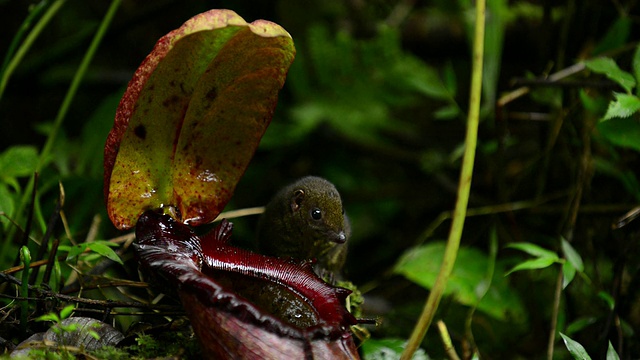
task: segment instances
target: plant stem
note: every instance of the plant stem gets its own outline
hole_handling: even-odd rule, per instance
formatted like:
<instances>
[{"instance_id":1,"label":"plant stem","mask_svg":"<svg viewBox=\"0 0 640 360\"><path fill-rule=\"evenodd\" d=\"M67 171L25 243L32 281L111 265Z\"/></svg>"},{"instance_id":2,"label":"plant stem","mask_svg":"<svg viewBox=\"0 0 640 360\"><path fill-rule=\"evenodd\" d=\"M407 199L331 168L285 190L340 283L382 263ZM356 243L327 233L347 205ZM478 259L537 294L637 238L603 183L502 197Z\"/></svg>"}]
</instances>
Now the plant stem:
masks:
<instances>
[{"instance_id":1,"label":"plant stem","mask_svg":"<svg viewBox=\"0 0 640 360\"><path fill-rule=\"evenodd\" d=\"M557 321L559 310L562 289L563 277L562 267L560 267L556 282L556 286L554 294L553 312L551 318L551 322L549 338L547 352L547 359L552 360L553 358L554 349L556 334L557 325Z\"/></svg>"},{"instance_id":2,"label":"plant stem","mask_svg":"<svg viewBox=\"0 0 640 360\"><path fill-rule=\"evenodd\" d=\"M450 360L460 360L453 345L448 331L445 323L441 319L437 324L441 337L445 351L447 355Z\"/></svg>"},{"instance_id":3,"label":"plant stem","mask_svg":"<svg viewBox=\"0 0 640 360\"><path fill-rule=\"evenodd\" d=\"M485 12L486 4L485 0L478 0L476 4L475 31L473 48L472 73L466 136L465 141L465 148L458 189L458 195L454 211L454 215L441 268L435 283L425 304L423 311L402 355L400 360L406 360L410 359L421 343L432 321L456 259L466 215L474 164L478 130L482 82L482 76L484 49Z\"/></svg>"},{"instance_id":4,"label":"plant stem","mask_svg":"<svg viewBox=\"0 0 640 360\"><path fill-rule=\"evenodd\" d=\"M250 208L246 208L234 210L226 211L219 214L213 222L221 221L223 219L230 219L247 216L256 215L262 214L264 211L264 207L254 207Z\"/></svg>"},{"instance_id":5,"label":"plant stem","mask_svg":"<svg viewBox=\"0 0 640 360\"><path fill-rule=\"evenodd\" d=\"M33 28L15 54L15 56L9 60L12 50L16 45L16 43L34 18L38 16L46 5L46 2L42 2L35 7L24 21L18 34L15 36L3 65L2 70L2 76L0 79L0 98L1 98L11 75L35 41L44 28L49 22L65 2L65 0L58 0L51 5Z\"/></svg>"},{"instance_id":6,"label":"plant stem","mask_svg":"<svg viewBox=\"0 0 640 360\"><path fill-rule=\"evenodd\" d=\"M39 159L35 171L39 173L41 169L50 158L50 154L56 139L57 134L72 102L89 65L91 62L122 0L112 0L111 4L100 25L76 72L56 117L50 133L40 154ZM27 195L26 191L14 212L14 218L18 219L27 201ZM11 239L12 234L11 230L6 238ZM63 4L63 0L52 5L53 8L57 3ZM27 189L32 186L31 180ZM49 11L43 17L48 16ZM36 27L41 23L42 18ZM29 40L30 35L25 42Z\"/></svg>"},{"instance_id":7,"label":"plant stem","mask_svg":"<svg viewBox=\"0 0 640 360\"><path fill-rule=\"evenodd\" d=\"M478 355L479 351L476 344L472 329L474 314L480 303L489 291L493 282L495 270L498 247L497 231L495 226L493 226L490 232L489 239L490 240L488 265L485 279L485 283L482 287L478 286L478 290L476 290L478 294L478 298L473 306L470 308L469 313L465 322L465 334L470 347L471 353Z\"/></svg>"},{"instance_id":8,"label":"plant stem","mask_svg":"<svg viewBox=\"0 0 640 360\"><path fill-rule=\"evenodd\" d=\"M23 335L27 334L26 333L28 318L28 305L29 285L28 281L29 277L29 271L31 260L30 252L27 246L22 246L20 250L20 257L24 267L22 272L21 297L23 299L21 302L21 315L20 328Z\"/></svg>"},{"instance_id":9,"label":"plant stem","mask_svg":"<svg viewBox=\"0 0 640 360\"><path fill-rule=\"evenodd\" d=\"M58 132L83 78L96 52L98 47L102 40L115 13L119 6L121 0L113 0L94 37L81 63L76 72L62 104L54 121L54 124L41 153L37 169L40 170L40 168L48 158L56 138Z\"/></svg>"}]
</instances>

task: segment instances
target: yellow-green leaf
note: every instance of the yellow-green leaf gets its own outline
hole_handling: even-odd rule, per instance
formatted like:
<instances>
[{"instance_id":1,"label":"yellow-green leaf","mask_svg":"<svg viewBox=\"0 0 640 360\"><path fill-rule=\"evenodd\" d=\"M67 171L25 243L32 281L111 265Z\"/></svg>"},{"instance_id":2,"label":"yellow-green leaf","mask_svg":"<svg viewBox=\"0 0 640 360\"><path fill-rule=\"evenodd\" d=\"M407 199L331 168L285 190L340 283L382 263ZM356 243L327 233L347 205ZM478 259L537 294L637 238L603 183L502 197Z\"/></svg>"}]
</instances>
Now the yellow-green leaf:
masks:
<instances>
[{"instance_id":1,"label":"yellow-green leaf","mask_svg":"<svg viewBox=\"0 0 640 360\"><path fill-rule=\"evenodd\" d=\"M575 360L591 360L591 358L581 344L565 335L561 332L560 334L569 352Z\"/></svg>"},{"instance_id":2,"label":"yellow-green leaf","mask_svg":"<svg viewBox=\"0 0 640 360\"><path fill-rule=\"evenodd\" d=\"M503 274L505 270L503 264L496 263L495 268L489 289L486 288L486 276L490 261L486 254L475 248L462 247L459 250L457 259L445 290L445 295L452 295L459 303L470 306L476 306L481 311L497 319L503 320L512 319L517 314L523 314L522 304L517 294L512 290ZM413 248L404 253L394 267L394 273L402 275L411 281L427 289L431 289L435 283L444 256L445 242L435 242L426 245ZM517 321L526 321L522 317Z\"/></svg>"},{"instance_id":3,"label":"yellow-green leaf","mask_svg":"<svg viewBox=\"0 0 640 360\"><path fill-rule=\"evenodd\" d=\"M553 258L558 259L558 255L554 252L541 247L535 244L526 242L518 242L514 243L510 243L506 247L520 250L529 254L530 255L541 258Z\"/></svg>"},{"instance_id":4,"label":"yellow-green leaf","mask_svg":"<svg viewBox=\"0 0 640 360\"><path fill-rule=\"evenodd\" d=\"M121 229L131 228L141 213L147 209L173 206L177 211L178 220L193 225L211 222L227 203L272 118L278 95L295 54L293 42L288 33L279 25L263 20L248 23L230 10L212 10L193 17L182 26L161 38L133 76L117 110L115 123L105 146L105 193L109 215L115 226Z\"/></svg>"},{"instance_id":5,"label":"yellow-green leaf","mask_svg":"<svg viewBox=\"0 0 640 360\"><path fill-rule=\"evenodd\" d=\"M627 72L620 69L617 63L613 59L606 57L599 57L597 58L591 59L584 62L585 66L596 73L602 74L614 81L624 88L627 93L630 93L632 88L636 86L636 82L634 76Z\"/></svg>"},{"instance_id":6,"label":"yellow-green leaf","mask_svg":"<svg viewBox=\"0 0 640 360\"><path fill-rule=\"evenodd\" d=\"M614 92L615 100L610 101L608 108L604 117L602 121L610 120L616 118L626 118L631 116L640 110L640 100L637 96L621 93Z\"/></svg>"},{"instance_id":7,"label":"yellow-green leaf","mask_svg":"<svg viewBox=\"0 0 640 360\"><path fill-rule=\"evenodd\" d=\"M533 270L542 269L548 267L553 264L559 261L559 258L544 257L536 258L531 260L527 260L520 263L507 272L506 275L508 275L516 271L527 270Z\"/></svg>"}]
</instances>

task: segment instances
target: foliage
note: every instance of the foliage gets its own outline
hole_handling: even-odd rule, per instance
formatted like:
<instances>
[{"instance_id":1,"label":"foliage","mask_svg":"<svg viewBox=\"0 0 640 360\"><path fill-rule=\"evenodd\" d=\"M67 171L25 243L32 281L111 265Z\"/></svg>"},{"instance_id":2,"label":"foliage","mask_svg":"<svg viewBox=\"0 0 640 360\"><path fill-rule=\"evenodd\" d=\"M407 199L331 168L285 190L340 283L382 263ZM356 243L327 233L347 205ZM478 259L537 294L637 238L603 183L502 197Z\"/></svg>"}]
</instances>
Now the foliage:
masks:
<instances>
[{"instance_id":1,"label":"foliage","mask_svg":"<svg viewBox=\"0 0 640 360\"><path fill-rule=\"evenodd\" d=\"M129 346L127 350L132 359L144 359L173 356L183 356L187 358L196 358L201 356L197 341L194 336L190 336L184 332L170 332L157 337L143 334L135 338L136 344Z\"/></svg>"},{"instance_id":2,"label":"foliage","mask_svg":"<svg viewBox=\"0 0 640 360\"><path fill-rule=\"evenodd\" d=\"M63 332L71 332L76 331L78 327L76 323L67 324L63 324L62 321L70 316L75 308L76 307L72 305L68 305L61 310L59 314L54 312L49 313L38 317L34 320L39 321L50 321L54 323L52 328L55 333L60 334ZM94 331L89 330L92 337L97 338L99 335Z\"/></svg>"},{"instance_id":3,"label":"foliage","mask_svg":"<svg viewBox=\"0 0 640 360\"><path fill-rule=\"evenodd\" d=\"M574 359L579 360L590 360L591 358L581 344L562 333L560 334L567 348ZM619 360L619 356L615 351L610 342L609 341L608 345L606 357L607 360Z\"/></svg>"},{"instance_id":4,"label":"foliage","mask_svg":"<svg viewBox=\"0 0 640 360\"><path fill-rule=\"evenodd\" d=\"M77 257L77 256L86 252L93 252L99 256L103 256L109 259L118 263L124 264L118 255L111 247L116 247L119 245L106 241L100 240L98 241L78 244L74 246L59 246L58 250L67 252L67 259L70 260ZM89 256L84 260L90 261L92 260Z\"/></svg>"},{"instance_id":5,"label":"foliage","mask_svg":"<svg viewBox=\"0 0 640 360\"><path fill-rule=\"evenodd\" d=\"M122 360L126 360L133 359L132 355L128 351L118 348L111 346L107 346L91 352L91 355L99 359Z\"/></svg>"},{"instance_id":6,"label":"foliage","mask_svg":"<svg viewBox=\"0 0 640 360\"><path fill-rule=\"evenodd\" d=\"M524 310L520 298L509 286L507 280L504 276L505 271L503 263L495 264L495 269L492 279L486 279L486 273L489 268L489 257L478 249L470 248L461 248L458 253L456 264L448 281L445 295L452 295L457 302L469 306L478 305L478 309L495 318L503 321L526 322L526 318L522 316ZM414 248L406 252L398 261L394 268L394 272L402 275L414 282L428 289L432 288L439 271L439 267L442 262L445 244L439 240L423 246ZM488 285L486 296L481 297Z\"/></svg>"},{"instance_id":7,"label":"foliage","mask_svg":"<svg viewBox=\"0 0 640 360\"><path fill-rule=\"evenodd\" d=\"M399 359L402 352L406 344L405 340L388 338L386 339L374 339L367 341L363 344L363 349L362 354L365 359L378 360L384 360ZM429 358L423 349L419 349L412 357L413 360L428 360Z\"/></svg>"},{"instance_id":8,"label":"foliage","mask_svg":"<svg viewBox=\"0 0 640 360\"><path fill-rule=\"evenodd\" d=\"M449 66L444 68L442 73L401 48L398 31L388 27L381 27L374 37L364 41L355 39L345 31L333 35L323 26L314 26L308 29L303 46L305 51L300 51L288 77L295 104L289 111L291 115L289 123L274 123L261 144L266 148L289 146L303 141L310 136L323 124L328 124L342 135L356 142L375 144L387 142L385 133L410 131L413 125L409 122L404 122L401 127L394 119L394 111L400 108L415 106L426 96L441 103L435 113L439 119L450 119L462 114L455 100L457 86L454 70Z\"/></svg>"},{"instance_id":9,"label":"foliage","mask_svg":"<svg viewBox=\"0 0 640 360\"><path fill-rule=\"evenodd\" d=\"M633 214L621 219L640 202L639 106L640 58L637 43L636 3L627 0L614 3L593 0L549 2L489 1L483 108L475 172L463 242L448 295L436 315L448 324L457 351L469 348L487 358L543 358L550 342L558 359L573 357L567 336L576 340L591 357L617 353L622 358L638 358L638 234ZM470 33L472 1L394 2L336 2L279 0L269 4L246 1L222 2L247 19L266 18L283 25L291 33L298 51L273 120L228 208L262 206L279 186L312 173L332 179L342 194L353 228L345 276L364 293L363 317L380 318L382 326L368 328L372 337L361 346L365 357L399 354L415 322L442 256L440 239L446 238L461 156L470 64ZM127 81L159 36L211 5L170 1L121 7L68 106L64 123L55 122L65 93L108 4L53 1L38 3L30 13L25 2L1 2L2 49L8 60L20 57L1 78L8 79L0 103L3 125L0 154L1 268L21 280L19 254L25 238L32 257L31 297L42 284L50 253L60 273L47 282L55 293L62 289L79 298L175 306L168 316L159 310L128 314L129 307L112 309L117 327L123 331L140 320L164 324L180 314L176 302L143 287L129 247L131 238L109 226L102 196L102 148ZM17 344L22 338L15 310L18 303L3 297L1 336ZM234 218L236 240L252 247L256 218ZM421 352L437 359L445 356L436 332L429 331ZM29 328L39 325L30 320L51 311L47 302L29 298ZM50 15L24 52L19 51L34 28L49 11ZM14 298L19 287L5 281L2 294ZM469 316L482 288L491 283L474 316ZM498 249L492 257L489 229L496 229ZM43 257L38 257L39 244L49 236ZM132 357L160 356L131 350ZM197 344L185 334L178 342ZM504 293L519 299L519 307L513 304ZM490 282L487 277L492 263L496 267ZM564 334L549 341L551 331ZM37 183L31 181L37 167Z\"/></svg>"},{"instance_id":10,"label":"foliage","mask_svg":"<svg viewBox=\"0 0 640 360\"><path fill-rule=\"evenodd\" d=\"M585 62L586 67L596 73L605 75L624 89L626 93L613 92L614 99L610 101L607 110L598 126L598 130L605 139L618 146L625 147L640 151L640 124L636 115L640 110L640 87L635 87L640 81L640 46L638 46L635 51L632 62L632 73L622 70L612 58L602 57L590 60ZM636 94L631 94L634 88L636 88Z\"/></svg>"},{"instance_id":11,"label":"foliage","mask_svg":"<svg viewBox=\"0 0 640 360\"><path fill-rule=\"evenodd\" d=\"M0 156L0 211L3 215L0 220L4 231L8 226L10 217L14 212L19 196L23 191L19 179L31 176L35 170L38 160L38 154L37 150L34 146L26 145L16 145L6 149Z\"/></svg>"},{"instance_id":12,"label":"foliage","mask_svg":"<svg viewBox=\"0 0 640 360\"><path fill-rule=\"evenodd\" d=\"M550 266L554 264L559 264L562 266L563 278L563 289L569 285L575 276L576 272L583 273L584 269L582 258L580 256L567 240L561 238L561 245L565 258L561 258L554 252L540 247L532 243L515 243L509 244L509 247L523 251L535 257L535 259L527 260L515 265L512 269L507 272L507 275L517 271L542 269Z\"/></svg>"}]
</instances>

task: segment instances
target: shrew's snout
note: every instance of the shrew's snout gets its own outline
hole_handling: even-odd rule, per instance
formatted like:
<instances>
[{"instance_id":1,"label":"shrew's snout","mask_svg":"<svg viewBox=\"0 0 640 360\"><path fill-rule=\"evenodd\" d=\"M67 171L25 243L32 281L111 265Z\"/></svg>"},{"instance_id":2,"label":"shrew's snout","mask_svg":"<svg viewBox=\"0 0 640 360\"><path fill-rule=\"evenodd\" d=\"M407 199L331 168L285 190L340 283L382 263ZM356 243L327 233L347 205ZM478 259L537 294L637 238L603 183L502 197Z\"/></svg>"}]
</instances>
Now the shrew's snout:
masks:
<instances>
[{"instance_id":1,"label":"shrew's snout","mask_svg":"<svg viewBox=\"0 0 640 360\"><path fill-rule=\"evenodd\" d=\"M347 239L345 234L344 231L340 231L340 232L336 234L336 236L331 240L336 243L341 244L345 243Z\"/></svg>"}]
</instances>

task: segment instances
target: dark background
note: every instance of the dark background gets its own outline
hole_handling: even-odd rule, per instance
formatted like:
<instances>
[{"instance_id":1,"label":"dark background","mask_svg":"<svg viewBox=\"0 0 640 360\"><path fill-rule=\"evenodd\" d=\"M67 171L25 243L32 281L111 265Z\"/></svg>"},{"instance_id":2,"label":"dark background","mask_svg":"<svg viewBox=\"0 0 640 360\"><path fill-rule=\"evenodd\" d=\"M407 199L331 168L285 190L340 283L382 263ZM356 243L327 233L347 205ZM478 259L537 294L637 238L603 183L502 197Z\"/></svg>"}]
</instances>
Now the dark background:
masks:
<instances>
[{"instance_id":1,"label":"dark background","mask_svg":"<svg viewBox=\"0 0 640 360\"><path fill-rule=\"evenodd\" d=\"M441 212L453 209L464 133L470 71L470 48L466 28L473 11L469 1L294 1L142 1L124 0L97 53L65 119L52 162L43 173L42 213L52 210L57 193L51 183L63 182L67 195L65 210L73 234L82 239L96 213L101 215L100 239L120 235L107 220L102 199L102 149L117 103L134 71L160 37L193 16L212 8L230 8L249 21L266 18L283 26L293 37L298 54L281 95L275 118L227 209L264 205L278 188L301 176L315 174L333 181L339 189L353 225L346 275L371 296L371 314L384 314L385 322L372 336L407 338L428 292L389 271L404 251L421 241L422 234ZM602 87L561 86L532 87L535 91L497 110L493 102L484 103L470 208L513 202L540 200L540 204L521 211L496 212L467 219L462 245L487 251L489 229L497 229L500 261L513 265L527 256L503 247L512 242L528 241L556 251L560 235L570 240L586 262L589 282L578 276L577 285L562 292L561 327L581 318L593 318L593 324L575 335L592 354L602 354L607 338L619 347L622 357L639 357L640 312L636 309L638 270L636 256L637 230L611 231L611 222L638 203L640 190L595 165L602 160L634 179L639 173L638 153L601 143L588 121L595 121L581 107L577 92L582 89L609 97L612 86L605 78L583 72L576 77L599 82ZM498 59L499 75L494 79L495 93L484 96L496 98L516 88L513 80L548 75L596 54L614 56L627 71L638 36L637 1L568 0L504 1L501 15L488 14L504 21L504 39L488 54ZM17 144L42 146L76 69L110 3L103 1L68 1L43 32L14 73L0 101L0 151ZM476 315L477 346L487 358L537 358L545 355L555 287L556 270L547 269L513 274L508 281L525 303L527 323L515 325ZM449 68L455 75L456 90L452 99L462 111L455 117L443 120L434 114L449 102L420 93L388 71L407 55L445 76ZM4 54L31 6L31 1L0 1L0 56ZM398 37L394 45L402 55L381 55L378 62L358 55L363 46L378 39L384 24ZM462 319L467 310L446 297L438 316L449 320L456 347L462 347L465 339ZM345 53L354 52L356 69L339 73L341 53L323 55L323 47L312 48L314 37L337 43L340 36L348 38ZM631 32L621 45L598 53L604 35L621 17L631 19ZM256 217L235 220L235 241L248 245L253 241ZM327 115L306 128L305 104L325 108ZM371 115L358 104L382 104L378 125L365 122ZM426 241L447 239L449 221L442 222ZM615 311L608 310L597 297L602 290L618 300ZM427 352L441 353L436 332L429 334ZM336 116L344 109L354 109L355 115ZM290 85L303 77L309 87ZM405 16L395 17L401 6L408 6ZM579 211L572 213L574 202L579 201ZM532 114L542 114L542 120L532 120Z\"/></svg>"}]
</instances>

